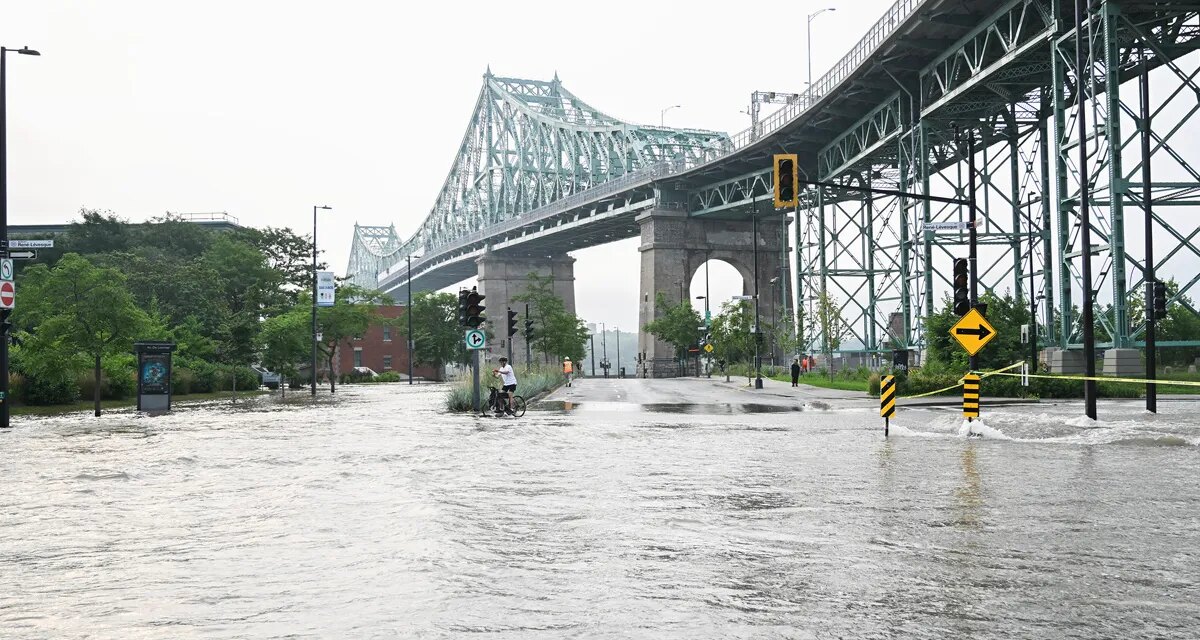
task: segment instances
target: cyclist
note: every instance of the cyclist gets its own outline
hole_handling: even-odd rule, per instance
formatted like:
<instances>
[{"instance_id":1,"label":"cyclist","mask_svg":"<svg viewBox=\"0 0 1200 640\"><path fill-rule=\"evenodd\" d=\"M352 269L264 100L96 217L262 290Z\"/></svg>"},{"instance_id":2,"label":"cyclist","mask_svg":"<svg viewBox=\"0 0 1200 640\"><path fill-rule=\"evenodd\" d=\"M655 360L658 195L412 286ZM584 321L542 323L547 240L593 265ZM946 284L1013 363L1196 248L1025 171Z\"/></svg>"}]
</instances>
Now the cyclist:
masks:
<instances>
[{"instance_id":1,"label":"cyclist","mask_svg":"<svg viewBox=\"0 0 1200 640\"><path fill-rule=\"evenodd\" d=\"M502 388L500 392L502 397L501 404L507 399L507 407L503 411L513 416L514 412L514 404L513 397L517 384L517 379L513 370L506 357L499 358L499 368L493 370L493 375L497 375L501 378ZM503 404L497 406L497 414L500 415L499 409Z\"/></svg>"},{"instance_id":2,"label":"cyclist","mask_svg":"<svg viewBox=\"0 0 1200 640\"><path fill-rule=\"evenodd\" d=\"M569 356L564 358L563 365L563 371L565 378L565 382L566 386L570 387L573 370L573 364Z\"/></svg>"}]
</instances>

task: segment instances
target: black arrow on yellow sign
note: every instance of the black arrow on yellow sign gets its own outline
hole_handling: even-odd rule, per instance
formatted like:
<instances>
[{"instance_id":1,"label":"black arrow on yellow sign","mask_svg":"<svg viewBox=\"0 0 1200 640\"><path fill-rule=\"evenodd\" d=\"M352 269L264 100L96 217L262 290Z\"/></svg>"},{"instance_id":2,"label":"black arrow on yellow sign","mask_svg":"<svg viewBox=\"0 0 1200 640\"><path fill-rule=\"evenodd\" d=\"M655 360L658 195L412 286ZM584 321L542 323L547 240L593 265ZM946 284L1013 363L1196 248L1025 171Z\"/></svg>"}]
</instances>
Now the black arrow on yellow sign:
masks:
<instances>
[{"instance_id":1,"label":"black arrow on yellow sign","mask_svg":"<svg viewBox=\"0 0 1200 640\"><path fill-rule=\"evenodd\" d=\"M988 328L980 324L977 329L963 328L956 328L955 331L956 335L961 335L976 336L981 340L992 334L992 332L988 330Z\"/></svg>"}]
</instances>

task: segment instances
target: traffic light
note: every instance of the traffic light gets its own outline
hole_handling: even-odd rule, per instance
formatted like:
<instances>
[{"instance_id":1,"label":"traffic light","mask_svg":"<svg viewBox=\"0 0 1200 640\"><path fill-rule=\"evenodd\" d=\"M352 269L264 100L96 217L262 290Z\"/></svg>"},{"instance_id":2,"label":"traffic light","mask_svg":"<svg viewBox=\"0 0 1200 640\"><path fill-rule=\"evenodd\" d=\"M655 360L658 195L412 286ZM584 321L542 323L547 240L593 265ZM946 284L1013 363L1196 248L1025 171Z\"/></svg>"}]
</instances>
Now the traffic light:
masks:
<instances>
[{"instance_id":1,"label":"traffic light","mask_svg":"<svg viewBox=\"0 0 1200 640\"><path fill-rule=\"evenodd\" d=\"M517 323L517 312L509 308L507 311L507 334L509 338L513 337L518 332Z\"/></svg>"},{"instance_id":2,"label":"traffic light","mask_svg":"<svg viewBox=\"0 0 1200 640\"><path fill-rule=\"evenodd\" d=\"M466 300L468 292L464 289L460 289L458 293L458 323L460 327L467 327L467 318L466 309L467 307Z\"/></svg>"},{"instance_id":3,"label":"traffic light","mask_svg":"<svg viewBox=\"0 0 1200 640\"><path fill-rule=\"evenodd\" d=\"M774 204L776 208L796 207L798 203L799 184L798 179L798 154L774 154Z\"/></svg>"},{"instance_id":4,"label":"traffic light","mask_svg":"<svg viewBox=\"0 0 1200 640\"><path fill-rule=\"evenodd\" d=\"M477 328L487 319L482 315L485 307L482 303L485 297L474 288L466 293L464 307L465 325L470 328Z\"/></svg>"},{"instance_id":5,"label":"traffic light","mask_svg":"<svg viewBox=\"0 0 1200 640\"><path fill-rule=\"evenodd\" d=\"M1154 316L1156 320L1164 319L1167 314L1167 289L1165 283L1156 281L1153 285L1153 298Z\"/></svg>"},{"instance_id":6,"label":"traffic light","mask_svg":"<svg viewBox=\"0 0 1200 640\"><path fill-rule=\"evenodd\" d=\"M525 319L525 330L524 334L526 342L531 343L534 338L534 322L530 319Z\"/></svg>"},{"instance_id":7,"label":"traffic light","mask_svg":"<svg viewBox=\"0 0 1200 640\"><path fill-rule=\"evenodd\" d=\"M954 260L953 267L953 309L955 314L961 316L965 315L970 311L971 307L969 287L969 263L967 259L959 258Z\"/></svg>"}]
</instances>

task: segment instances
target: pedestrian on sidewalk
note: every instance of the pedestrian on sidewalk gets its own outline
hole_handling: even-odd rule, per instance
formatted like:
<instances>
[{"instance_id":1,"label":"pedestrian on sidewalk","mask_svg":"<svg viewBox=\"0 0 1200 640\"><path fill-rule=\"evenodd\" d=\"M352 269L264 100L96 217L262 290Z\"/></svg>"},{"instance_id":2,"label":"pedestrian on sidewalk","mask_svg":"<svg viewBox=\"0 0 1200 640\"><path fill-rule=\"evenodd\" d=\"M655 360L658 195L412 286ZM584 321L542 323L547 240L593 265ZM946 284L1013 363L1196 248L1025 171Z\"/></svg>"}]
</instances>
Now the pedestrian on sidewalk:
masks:
<instances>
[{"instance_id":1,"label":"pedestrian on sidewalk","mask_svg":"<svg viewBox=\"0 0 1200 640\"><path fill-rule=\"evenodd\" d=\"M563 363L563 371L565 379L565 383L567 387L570 387L572 382L573 364L569 357L565 357Z\"/></svg>"},{"instance_id":2,"label":"pedestrian on sidewalk","mask_svg":"<svg viewBox=\"0 0 1200 640\"><path fill-rule=\"evenodd\" d=\"M801 368L797 357L793 362L790 369L792 382L792 387L798 387L798 380L801 372Z\"/></svg>"}]
</instances>

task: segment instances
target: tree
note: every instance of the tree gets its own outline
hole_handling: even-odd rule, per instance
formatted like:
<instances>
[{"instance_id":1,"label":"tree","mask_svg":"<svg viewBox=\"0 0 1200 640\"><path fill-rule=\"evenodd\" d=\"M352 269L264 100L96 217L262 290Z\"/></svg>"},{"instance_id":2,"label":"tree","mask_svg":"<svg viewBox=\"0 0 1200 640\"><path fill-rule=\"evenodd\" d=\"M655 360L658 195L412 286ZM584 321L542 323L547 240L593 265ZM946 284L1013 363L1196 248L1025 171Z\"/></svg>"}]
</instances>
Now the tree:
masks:
<instances>
[{"instance_id":1,"label":"tree","mask_svg":"<svg viewBox=\"0 0 1200 640\"><path fill-rule=\"evenodd\" d=\"M308 309L297 306L291 312L268 319L263 323L261 335L262 347L262 364L269 369L280 374L281 395L285 395L286 381L293 378L297 375L298 364L308 358L311 353L311 317Z\"/></svg>"},{"instance_id":2,"label":"tree","mask_svg":"<svg viewBox=\"0 0 1200 640\"><path fill-rule=\"evenodd\" d=\"M419 292L414 295L411 307L414 347L410 355L414 364L432 366L439 370L447 363L464 361L465 357L463 346L463 333L457 323L457 297L452 293Z\"/></svg>"},{"instance_id":3,"label":"tree","mask_svg":"<svg viewBox=\"0 0 1200 640\"><path fill-rule=\"evenodd\" d=\"M978 355L980 369L995 369L1004 367L1027 358L1028 346L1020 343L1020 326L1029 322L1029 309L1025 304L1015 299L1009 292L1002 297L989 292L980 295L980 303L987 305L986 319L996 330L996 335ZM951 299L947 296L943 298L941 310L926 319L926 340L929 364L935 367L943 366L952 371L966 371L968 366L968 354L950 334L952 326L961 319L954 313Z\"/></svg>"},{"instance_id":4,"label":"tree","mask_svg":"<svg viewBox=\"0 0 1200 640\"><path fill-rule=\"evenodd\" d=\"M340 284L334 307L323 307L318 310L318 325L321 338L318 349L325 358L328 365L331 393L336 390L334 361L340 344L364 333L373 322L391 322L381 317L378 311L379 306L388 302L387 298L377 291L368 290L349 283L344 282ZM311 298L302 297L300 307L309 307Z\"/></svg>"},{"instance_id":5,"label":"tree","mask_svg":"<svg viewBox=\"0 0 1200 640\"><path fill-rule=\"evenodd\" d=\"M664 293L657 292L655 298L657 317L642 329L673 347L677 356L681 361L686 358L689 349L698 345L699 339L702 335L700 328L704 323L703 319L689 301L684 300L676 304L670 303Z\"/></svg>"},{"instance_id":6,"label":"tree","mask_svg":"<svg viewBox=\"0 0 1200 640\"><path fill-rule=\"evenodd\" d=\"M825 352L829 366L829 373L833 374L833 361L832 356L833 352L840 348L842 340L849 332L849 327L845 324L842 314L842 309L837 299L829 296L827 291L822 290L818 296L817 307L817 318L824 341Z\"/></svg>"},{"instance_id":7,"label":"tree","mask_svg":"<svg viewBox=\"0 0 1200 640\"><path fill-rule=\"evenodd\" d=\"M151 325L149 316L136 306L132 297L125 287L124 276L115 269L98 267L77 253L65 254L53 269L38 264L25 272L23 282L23 304L18 308L19 320L24 326L36 326L39 339L91 357L94 363L94 408L96 417L100 415L101 377L101 358L112 353L128 353L132 348L132 341Z\"/></svg>"},{"instance_id":8,"label":"tree","mask_svg":"<svg viewBox=\"0 0 1200 640\"><path fill-rule=\"evenodd\" d=\"M312 283L312 237L299 235L289 228L267 227L263 229L246 228L238 231L239 237L254 247L267 258L267 267L280 275L284 287L290 294L294 303L300 292L311 291ZM326 269L326 264L322 262L317 264L317 270Z\"/></svg>"},{"instance_id":9,"label":"tree","mask_svg":"<svg viewBox=\"0 0 1200 640\"><path fill-rule=\"evenodd\" d=\"M513 298L513 302L529 303L529 319L534 322L535 338L531 346L546 357L554 357L558 359L568 357L576 361L582 360L586 353L586 345L589 334L583 321L566 310L564 301L553 292L553 278L550 276L542 277L532 272L527 275L527 284L525 292Z\"/></svg>"},{"instance_id":10,"label":"tree","mask_svg":"<svg viewBox=\"0 0 1200 640\"><path fill-rule=\"evenodd\" d=\"M754 350L753 328L754 320L752 303L746 301L723 302L720 313L714 318L711 329L715 355L728 363L745 361L751 366ZM749 380L753 367L748 365L747 374Z\"/></svg>"}]
</instances>

